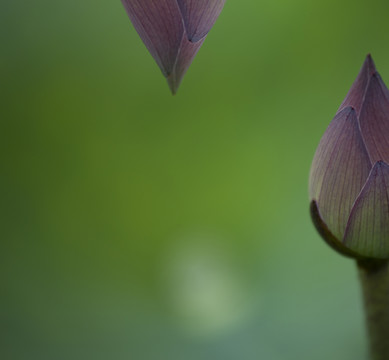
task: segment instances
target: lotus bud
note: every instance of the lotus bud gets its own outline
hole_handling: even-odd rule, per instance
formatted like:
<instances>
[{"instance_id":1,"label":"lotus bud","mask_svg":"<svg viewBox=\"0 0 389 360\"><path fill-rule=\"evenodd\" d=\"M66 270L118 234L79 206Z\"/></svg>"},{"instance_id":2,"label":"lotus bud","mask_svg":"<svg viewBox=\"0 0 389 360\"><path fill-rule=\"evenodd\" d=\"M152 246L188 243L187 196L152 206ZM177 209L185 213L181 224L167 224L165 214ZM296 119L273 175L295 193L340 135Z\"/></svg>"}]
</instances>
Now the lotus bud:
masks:
<instances>
[{"instance_id":1,"label":"lotus bud","mask_svg":"<svg viewBox=\"0 0 389 360\"><path fill-rule=\"evenodd\" d=\"M167 80L172 93L175 94L185 73L215 22L223 8L225 0L121 0L133 25L149 51L157 63Z\"/></svg>"},{"instance_id":2,"label":"lotus bud","mask_svg":"<svg viewBox=\"0 0 389 360\"><path fill-rule=\"evenodd\" d=\"M327 243L344 255L359 259L389 259L389 92L377 71L370 55L368 55L355 81L322 138L315 153L310 173L309 186L309 194L311 202L311 216L317 229Z\"/></svg>"}]
</instances>

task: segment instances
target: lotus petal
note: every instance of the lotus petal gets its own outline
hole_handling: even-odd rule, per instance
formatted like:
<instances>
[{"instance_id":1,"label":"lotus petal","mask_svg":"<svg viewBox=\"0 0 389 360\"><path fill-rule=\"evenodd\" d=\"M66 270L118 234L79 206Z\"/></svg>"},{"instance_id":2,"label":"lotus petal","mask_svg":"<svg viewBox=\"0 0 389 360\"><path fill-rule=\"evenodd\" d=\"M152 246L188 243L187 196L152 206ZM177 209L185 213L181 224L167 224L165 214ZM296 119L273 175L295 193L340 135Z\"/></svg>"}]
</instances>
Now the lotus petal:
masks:
<instances>
[{"instance_id":1,"label":"lotus petal","mask_svg":"<svg viewBox=\"0 0 389 360\"><path fill-rule=\"evenodd\" d=\"M317 230L322 237L329 246L341 254L345 256L350 257L355 259L358 258L363 258L359 255L348 248L342 243L341 239L337 239L331 232L323 220L320 214L317 204L315 200L312 200L310 206L310 210L311 218Z\"/></svg>"},{"instance_id":2,"label":"lotus petal","mask_svg":"<svg viewBox=\"0 0 389 360\"><path fill-rule=\"evenodd\" d=\"M374 73L371 78L365 95L360 113L359 120L362 135L372 163L382 160L389 163L389 92L378 73Z\"/></svg>"},{"instance_id":3,"label":"lotus petal","mask_svg":"<svg viewBox=\"0 0 389 360\"><path fill-rule=\"evenodd\" d=\"M167 80L172 93L175 94L179 86L184 75L202 44L207 34L216 20L224 6L225 0L121 0L133 25L149 51L157 63Z\"/></svg>"},{"instance_id":4,"label":"lotus petal","mask_svg":"<svg viewBox=\"0 0 389 360\"><path fill-rule=\"evenodd\" d=\"M196 42L205 37L213 26L224 6L226 0L176 0L179 6L181 11L189 41Z\"/></svg>"},{"instance_id":5,"label":"lotus petal","mask_svg":"<svg viewBox=\"0 0 389 360\"><path fill-rule=\"evenodd\" d=\"M338 112L345 108L349 106L353 107L359 115L365 94L367 88L371 77L376 71L374 62L369 54L366 58L362 67L356 79L343 102L339 108Z\"/></svg>"},{"instance_id":6,"label":"lotus petal","mask_svg":"<svg viewBox=\"0 0 389 360\"><path fill-rule=\"evenodd\" d=\"M374 166L364 187L354 205L350 215L343 242L347 247L361 255L374 258L389 258L389 166L385 163L379 160Z\"/></svg>"},{"instance_id":7,"label":"lotus petal","mask_svg":"<svg viewBox=\"0 0 389 360\"><path fill-rule=\"evenodd\" d=\"M323 220L332 234L338 239L342 239L353 204L364 184L369 174L371 168L371 164L359 130L357 118L355 110L351 107L347 107L337 114L328 127L319 144L312 163L309 185L310 199L316 201Z\"/></svg>"},{"instance_id":8,"label":"lotus petal","mask_svg":"<svg viewBox=\"0 0 389 360\"><path fill-rule=\"evenodd\" d=\"M202 45L205 39L203 39L195 43L190 42L184 33L177 58L172 72L167 76L167 80L172 93L174 94L176 93L183 78L186 72L195 56Z\"/></svg>"},{"instance_id":9,"label":"lotus petal","mask_svg":"<svg viewBox=\"0 0 389 360\"><path fill-rule=\"evenodd\" d=\"M149 51L159 66L165 77L169 76L173 71L177 56L184 32L182 21L181 14L176 1L168 0L121 0L133 25Z\"/></svg>"}]
</instances>

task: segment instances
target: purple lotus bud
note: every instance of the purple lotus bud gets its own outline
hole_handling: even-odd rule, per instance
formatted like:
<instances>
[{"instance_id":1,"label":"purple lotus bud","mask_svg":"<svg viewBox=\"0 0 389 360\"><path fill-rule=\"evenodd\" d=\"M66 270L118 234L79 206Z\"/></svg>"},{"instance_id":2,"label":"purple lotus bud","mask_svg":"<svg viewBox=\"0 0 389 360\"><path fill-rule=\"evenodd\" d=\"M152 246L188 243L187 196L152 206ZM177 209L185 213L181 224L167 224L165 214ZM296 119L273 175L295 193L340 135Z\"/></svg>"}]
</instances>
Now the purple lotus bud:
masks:
<instances>
[{"instance_id":1,"label":"purple lotus bud","mask_svg":"<svg viewBox=\"0 0 389 360\"><path fill-rule=\"evenodd\" d=\"M175 94L184 75L224 6L225 0L121 0L135 28L149 51L157 63L167 80L172 93Z\"/></svg>"},{"instance_id":2,"label":"purple lotus bud","mask_svg":"<svg viewBox=\"0 0 389 360\"><path fill-rule=\"evenodd\" d=\"M316 151L311 168L309 184L309 193L311 201L311 213L314 224L327 243L343 254L357 258L389 259L389 92L376 70L372 58L368 55L357 78L335 116L323 136Z\"/></svg>"}]
</instances>

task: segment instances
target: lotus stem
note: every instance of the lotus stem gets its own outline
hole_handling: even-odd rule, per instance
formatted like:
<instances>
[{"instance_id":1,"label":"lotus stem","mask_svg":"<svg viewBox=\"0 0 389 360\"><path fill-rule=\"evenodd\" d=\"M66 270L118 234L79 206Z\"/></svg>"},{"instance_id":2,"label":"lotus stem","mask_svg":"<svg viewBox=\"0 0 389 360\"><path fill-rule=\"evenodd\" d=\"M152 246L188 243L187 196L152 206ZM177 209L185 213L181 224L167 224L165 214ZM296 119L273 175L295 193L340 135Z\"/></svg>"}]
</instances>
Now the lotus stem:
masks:
<instances>
[{"instance_id":1,"label":"lotus stem","mask_svg":"<svg viewBox=\"0 0 389 360\"><path fill-rule=\"evenodd\" d=\"M357 262L360 280L363 294L367 329L370 342L370 360L389 360L389 260L358 260Z\"/></svg>"}]
</instances>

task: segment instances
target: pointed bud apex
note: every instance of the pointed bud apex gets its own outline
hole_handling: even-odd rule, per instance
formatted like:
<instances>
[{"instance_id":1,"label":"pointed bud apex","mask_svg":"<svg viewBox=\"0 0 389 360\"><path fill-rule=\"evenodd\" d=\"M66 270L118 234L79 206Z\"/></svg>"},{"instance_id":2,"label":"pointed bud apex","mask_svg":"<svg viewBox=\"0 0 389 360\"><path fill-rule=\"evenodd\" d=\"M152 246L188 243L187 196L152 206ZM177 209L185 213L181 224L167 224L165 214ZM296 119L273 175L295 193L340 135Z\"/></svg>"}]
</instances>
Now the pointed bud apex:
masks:
<instances>
[{"instance_id":1,"label":"pointed bud apex","mask_svg":"<svg viewBox=\"0 0 389 360\"><path fill-rule=\"evenodd\" d=\"M370 55L368 55L357 78L321 140L314 157L310 173L309 188L311 203L311 214L315 225L323 237L331 246L344 255L360 258L389 259L389 115L389 92L376 70L374 63Z\"/></svg>"},{"instance_id":2,"label":"pointed bud apex","mask_svg":"<svg viewBox=\"0 0 389 360\"><path fill-rule=\"evenodd\" d=\"M223 8L225 0L121 0L133 25L149 51L157 63L167 80L172 93L175 94L180 84L182 79L199 49Z\"/></svg>"}]
</instances>

